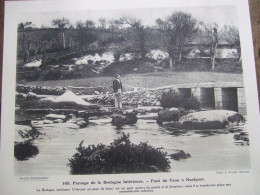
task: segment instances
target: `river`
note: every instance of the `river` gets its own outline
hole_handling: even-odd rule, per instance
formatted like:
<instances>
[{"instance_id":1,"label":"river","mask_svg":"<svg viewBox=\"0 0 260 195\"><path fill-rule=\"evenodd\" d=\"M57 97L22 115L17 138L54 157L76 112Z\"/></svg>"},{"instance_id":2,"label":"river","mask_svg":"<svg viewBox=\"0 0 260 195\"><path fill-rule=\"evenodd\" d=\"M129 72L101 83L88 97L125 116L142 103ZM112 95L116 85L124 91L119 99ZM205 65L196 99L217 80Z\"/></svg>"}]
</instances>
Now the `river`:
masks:
<instances>
[{"instance_id":1,"label":"river","mask_svg":"<svg viewBox=\"0 0 260 195\"><path fill-rule=\"evenodd\" d=\"M246 126L229 127L225 129L213 131L199 131L193 130L176 134L158 125L155 120L145 120L139 119L135 125L126 125L120 128L115 127L111 123L111 118L100 118L96 120L92 120L90 125L85 128L80 128L75 124L70 122L55 124L46 124L36 125L37 129L43 134L33 143L39 148L39 154L36 156L24 161L17 161L15 158L15 175L31 176L32 175L70 175L70 169L67 165L69 160L76 152L75 148L79 146L80 142L84 139L84 145L103 143L104 144L109 144L123 133L130 133L130 139L133 143L148 142L148 144L160 149L168 154L174 153L178 150L182 150L186 153L190 154L191 158L180 160L176 160L170 159L172 172L201 171L235 170L242 169L246 169L250 168L250 159L249 146L245 143L234 140L234 134L246 130Z\"/></svg>"}]
</instances>

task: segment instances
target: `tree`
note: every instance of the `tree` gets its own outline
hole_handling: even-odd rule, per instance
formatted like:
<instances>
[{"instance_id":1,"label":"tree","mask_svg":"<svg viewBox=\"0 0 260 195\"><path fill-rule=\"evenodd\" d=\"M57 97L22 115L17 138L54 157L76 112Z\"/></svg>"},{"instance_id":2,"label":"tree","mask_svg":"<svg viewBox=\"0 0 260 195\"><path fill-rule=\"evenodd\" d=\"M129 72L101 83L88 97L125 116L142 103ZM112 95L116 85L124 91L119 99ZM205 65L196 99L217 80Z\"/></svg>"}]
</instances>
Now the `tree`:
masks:
<instances>
[{"instance_id":1,"label":"tree","mask_svg":"<svg viewBox=\"0 0 260 195\"><path fill-rule=\"evenodd\" d=\"M93 31L95 26L93 25L95 24L89 21L85 23L86 25L87 26L82 26L81 23L78 23L77 26L78 29L77 34L77 39L80 43L81 46L83 46L83 49L86 50L89 44L90 44L96 41L97 40L97 36Z\"/></svg>"},{"instance_id":2,"label":"tree","mask_svg":"<svg viewBox=\"0 0 260 195\"><path fill-rule=\"evenodd\" d=\"M99 21L99 25L100 29L104 29L102 30L106 29L107 23L106 19L102 18L101 18L97 21Z\"/></svg>"},{"instance_id":3,"label":"tree","mask_svg":"<svg viewBox=\"0 0 260 195\"><path fill-rule=\"evenodd\" d=\"M60 29L62 34L62 38L63 46L64 50L66 47L66 41L64 29L69 28L71 25L70 21L68 20L70 19L67 19L63 17L64 18L58 19L56 19L52 20L52 26L53 26Z\"/></svg>"},{"instance_id":4,"label":"tree","mask_svg":"<svg viewBox=\"0 0 260 195\"><path fill-rule=\"evenodd\" d=\"M95 23L91 20L87 20L85 23L86 28L89 29L95 29Z\"/></svg>"},{"instance_id":5,"label":"tree","mask_svg":"<svg viewBox=\"0 0 260 195\"><path fill-rule=\"evenodd\" d=\"M126 25L130 25L130 26L133 30L136 37L136 41L137 51L140 52L142 58L144 58L145 57L147 52L146 49L146 34L144 25L143 25L141 20L135 18L131 18L123 17L118 22L119 24L120 22L122 26L126 24Z\"/></svg>"},{"instance_id":6,"label":"tree","mask_svg":"<svg viewBox=\"0 0 260 195\"><path fill-rule=\"evenodd\" d=\"M195 35L197 31L197 25L196 27L197 22L196 19L191 16L191 14L180 11L176 12L174 12L171 16L167 17L166 20L157 19L156 21L157 27L158 30L162 31L162 35L166 36L166 46L169 53L169 66L172 67L174 62L173 59L174 61L175 50L177 50L178 56L178 61L180 62L182 58L182 54L183 48L187 43L191 42Z\"/></svg>"},{"instance_id":7,"label":"tree","mask_svg":"<svg viewBox=\"0 0 260 195\"><path fill-rule=\"evenodd\" d=\"M23 22L18 24L18 30L27 29L31 29L35 28L35 25L31 22L27 22L29 21L25 22L23 24Z\"/></svg>"},{"instance_id":8,"label":"tree","mask_svg":"<svg viewBox=\"0 0 260 195\"><path fill-rule=\"evenodd\" d=\"M231 44L235 46L237 50L238 56L238 62L242 61L241 60L241 51L240 38L238 28L234 26L230 26L228 27L227 28L227 33L226 31L227 35L226 40Z\"/></svg>"},{"instance_id":9,"label":"tree","mask_svg":"<svg viewBox=\"0 0 260 195\"><path fill-rule=\"evenodd\" d=\"M60 29L64 29L69 27L70 26L70 22L69 19L67 19L63 17L64 18L58 19L56 19L52 20L52 26L53 26Z\"/></svg>"},{"instance_id":10,"label":"tree","mask_svg":"<svg viewBox=\"0 0 260 195\"><path fill-rule=\"evenodd\" d=\"M80 20L76 22L76 29L80 29L84 28L84 23Z\"/></svg>"},{"instance_id":11,"label":"tree","mask_svg":"<svg viewBox=\"0 0 260 195\"><path fill-rule=\"evenodd\" d=\"M201 26L203 27L203 31L199 32L201 33L201 40L200 40L202 44L203 44L208 48L210 56L211 69L214 70L215 68L215 64L216 54L217 48L219 44L220 36L219 38L218 26L217 24L211 25L205 25L204 23L200 22Z\"/></svg>"},{"instance_id":12,"label":"tree","mask_svg":"<svg viewBox=\"0 0 260 195\"><path fill-rule=\"evenodd\" d=\"M172 68L175 63L174 52L175 54L174 50L176 45L176 34L175 36L174 31L171 31L171 27L169 23L158 18L156 21L156 28L159 32L161 36L162 38L163 36L163 45L166 49L169 55L169 68Z\"/></svg>"},{"instance_id":13,"label":"tree","mask_svg":"<svg viewBox=\"0 0 260 195\"><path fill-rule=\"evenodd\" d=\"M210 54L211 52L211 60L212 70L214 70L215 66L216 50L218 46L219 42L218 33L217 29L214 27L212 32L212 36L211 49Z\"/></svg>"}]
</instances>

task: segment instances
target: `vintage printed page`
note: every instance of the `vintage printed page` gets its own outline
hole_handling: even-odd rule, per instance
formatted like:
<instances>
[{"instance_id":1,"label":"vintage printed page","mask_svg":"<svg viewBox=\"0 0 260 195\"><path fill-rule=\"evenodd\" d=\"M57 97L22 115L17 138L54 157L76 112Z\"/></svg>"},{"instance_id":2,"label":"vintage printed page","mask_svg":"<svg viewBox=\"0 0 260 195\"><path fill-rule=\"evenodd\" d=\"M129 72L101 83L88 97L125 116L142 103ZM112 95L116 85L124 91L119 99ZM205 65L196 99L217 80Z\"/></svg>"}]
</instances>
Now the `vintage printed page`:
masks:
<instances>
[{"instance_id":1,"label":"vintage printed page","mask_svg":"<svg viewBox=\"0 0 260 195\"><path fill-rule=\"evenodd\" d=\"M259 179L260 175L259 158L260 150L259 109L248 2L244 0L133 0L60 1L10 1L5 3L4 51L1 131L0 194L69 194L143 194L232 194L260 194Z\"/></svg>"}]
</instances>

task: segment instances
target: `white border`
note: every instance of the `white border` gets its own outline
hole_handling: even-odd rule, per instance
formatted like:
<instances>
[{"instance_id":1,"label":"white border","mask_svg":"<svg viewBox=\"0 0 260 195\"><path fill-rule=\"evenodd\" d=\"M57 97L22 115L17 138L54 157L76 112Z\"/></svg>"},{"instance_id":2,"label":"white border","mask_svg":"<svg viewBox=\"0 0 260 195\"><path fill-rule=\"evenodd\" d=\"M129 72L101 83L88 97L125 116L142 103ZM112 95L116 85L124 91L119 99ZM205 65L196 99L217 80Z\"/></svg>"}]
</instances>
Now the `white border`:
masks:
<instances>
[{"instance_id":1,"label":"white border","mask_svg":"<svg viewBox=\"0 0 260 195\"><path fill-rule=\"evenodd\" d=\"M2 96L1 155L0 194L37 194L35 188L52 187L61 187L61 182L68 180L72 180L81 181L98 179L102 181L105 180L138 179L162 178L203 177L210 183L215 183L219 182L232 183L232 187L228 188L206 188L174 190L155 191L155 194L188 194L191 192L194 194L251 194L255 195L260 194L260 187L258 183L260 179L259 155L260 149L259 139L260 137L259 109L255 69L249 12L247 0L172 0L103 0L67 1L58 0L56 1L47 1L5 2L4 56L3 65L3 91ZM18 178L14 176L13 157L13 140L14 134L12 130L14 129L15 88L16 56L17 29L16 22L20 14L31 12L42 12L69 11L86 10L88 7L92 10L113 9L136 8L168 7L189 6L216 6L218 5L237 5L237 12L241 38L244 79L247 102L248 123L250 132L251 167L250 174L241 175L218 175L214 172L171 173L149 174L104 175L68 176L60 176L50 177L48 182L18 182ZM113 194L106 191L100 194ZM82 194L78 192L76 193L66 193L69 194ZM54 193L57 194L67 194L65 193Z\"/></svg>"}]
</instances>

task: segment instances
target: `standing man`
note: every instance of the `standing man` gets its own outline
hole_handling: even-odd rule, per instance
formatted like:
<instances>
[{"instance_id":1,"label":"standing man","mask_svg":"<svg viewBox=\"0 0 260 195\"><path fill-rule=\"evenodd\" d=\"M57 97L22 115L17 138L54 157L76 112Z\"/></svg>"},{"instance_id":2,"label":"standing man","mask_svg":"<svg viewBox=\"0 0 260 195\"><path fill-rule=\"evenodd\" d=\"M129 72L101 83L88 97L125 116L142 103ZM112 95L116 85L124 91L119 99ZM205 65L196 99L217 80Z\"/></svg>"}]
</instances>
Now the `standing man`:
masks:
<instances>
[{"instance_id":1,"label":"standing man","mask_svg":"<svg viewBox=\"0 0 260 195\"><path fill-rule=\"evenodd\" d=\"M118 74L115 75L115 80L113 82L113 88L115 95L115 108L123 109L122 108L122 83L120 79L120 75Z\"/></svg>"}]
</instances>

